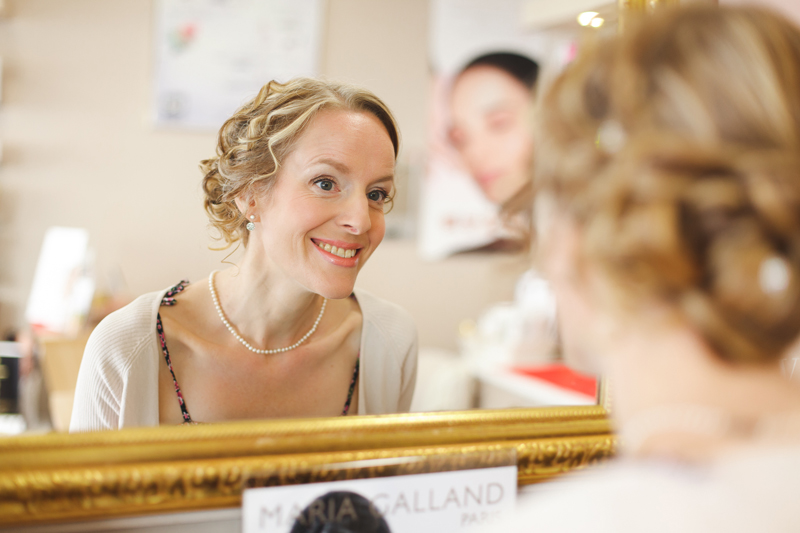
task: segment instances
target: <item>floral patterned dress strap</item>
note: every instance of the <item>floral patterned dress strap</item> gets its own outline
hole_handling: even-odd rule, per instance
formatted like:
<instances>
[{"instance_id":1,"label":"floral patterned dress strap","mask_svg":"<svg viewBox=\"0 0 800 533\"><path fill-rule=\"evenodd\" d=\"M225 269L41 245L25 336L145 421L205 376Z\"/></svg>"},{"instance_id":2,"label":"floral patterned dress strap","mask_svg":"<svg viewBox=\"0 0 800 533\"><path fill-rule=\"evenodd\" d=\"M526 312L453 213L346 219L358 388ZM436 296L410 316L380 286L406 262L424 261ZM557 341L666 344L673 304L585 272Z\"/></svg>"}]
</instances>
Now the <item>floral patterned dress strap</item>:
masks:
<instances>
[{"instance_id":1,"label":"floral patterned dress strap","mask_svg":"<svg viewBox=\"0 0 800 533\"><path fill-rule=\"evenodd\" d=\"M160 313L157 316L157 331L162 351L163 354L173 380L179 404L185 424L195 424L190 415L187 408L179 385L175 376L165 338ZM160 305L163 306L172 306L177 303L174 296L183 290L190 283L186 280L182 280L181 282L168 290L162 299Z\"/></svg>"},{"instance_id":2,"label":"floral patterned dress strap","mask_svg":"<svg viewBox=\"0 0 800 533\"><path fill-rule=\"evenodd\" d=\"M360 359L360 352L355 365L355 366L352 378L349 387L347 399L342 412L342 416L346 416L348 413L351 404L355 389L359 373Z\"/></svg>"}]
</instances>

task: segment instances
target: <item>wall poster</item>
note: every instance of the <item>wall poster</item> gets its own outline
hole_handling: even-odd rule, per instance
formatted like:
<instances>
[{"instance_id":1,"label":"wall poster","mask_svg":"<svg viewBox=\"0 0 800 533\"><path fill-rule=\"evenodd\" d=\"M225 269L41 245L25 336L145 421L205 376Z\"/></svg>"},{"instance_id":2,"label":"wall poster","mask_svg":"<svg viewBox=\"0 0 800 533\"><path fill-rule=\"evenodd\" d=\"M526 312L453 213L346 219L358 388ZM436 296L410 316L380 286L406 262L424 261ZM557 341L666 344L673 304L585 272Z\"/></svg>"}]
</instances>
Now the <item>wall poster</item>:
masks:
<instances>
[{"instance_id":1,"label":"wall poster","mask_svg":"<svg viewBox=\"0 0 800 533\"><path fill-rule=\"evenodd\" d=\"M434 77L430 126L429 162L422 188L419 249L425 259L439 259L458 252L479 249L509 249L501 244L519 240L519 233L512 231L499 215L501 207L514 198L528 181L533 148L530 130L530 117L540 71L552 64L562 65L566 41L553 36L524 29L521 21L524 1L520 0L433 0L431 4L430 55Z\"/></svg>"}]
</instances>

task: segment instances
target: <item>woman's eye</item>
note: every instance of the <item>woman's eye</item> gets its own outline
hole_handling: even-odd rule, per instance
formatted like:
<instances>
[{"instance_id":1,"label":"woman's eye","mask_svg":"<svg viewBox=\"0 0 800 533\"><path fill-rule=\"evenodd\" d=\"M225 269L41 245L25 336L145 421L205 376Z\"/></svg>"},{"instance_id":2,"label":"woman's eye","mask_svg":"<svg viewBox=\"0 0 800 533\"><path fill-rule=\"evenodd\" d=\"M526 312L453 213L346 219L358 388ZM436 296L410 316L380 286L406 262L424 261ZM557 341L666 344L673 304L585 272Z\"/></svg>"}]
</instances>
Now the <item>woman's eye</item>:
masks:
<instances>
[{"instance_id":1,"label":"woman's eye","mask_svg":"<svg viewBox=\"0 0 800 533\"><path fill-rule=\"evenodd\" d=\"M497 132L505 131L511 128L515 122L515 117L508 113L494 113L488 117L487 122L490 130Z\"/></svg>"},{"instance_id":2,"label":"woman's eye","mask_svg":"<svg viewBox=\"0 0 800 533\"><path fill-rule=\"evenodd\" d=\"M377 202L382 202L387 199L388 195L385 191L381 190L375 190L368 193L369 200Z\"/></svg>"},{"instance_id":3,"label":"woman's eye","mask_svg":"<svg viewBox=\"0 0 800 533\"><path fill-rule=\"evenodd\" d=\"M449 139L452 145L457 149L462 148L465 143L465 136L462 130L457 128L452 128L449 132Z\"/></svg>"},{"instance_id":4,"label":"woman's eye","mask_svg":"<svg viewBox=\"0 0 800 533\"><path fill-rule=\"evenodd\" d=\"M332 180L326 179L322 179L315 182L317 186L321 189L325 191L332 191L334 188L334 184Z\"/></svg>"}]
</instances>

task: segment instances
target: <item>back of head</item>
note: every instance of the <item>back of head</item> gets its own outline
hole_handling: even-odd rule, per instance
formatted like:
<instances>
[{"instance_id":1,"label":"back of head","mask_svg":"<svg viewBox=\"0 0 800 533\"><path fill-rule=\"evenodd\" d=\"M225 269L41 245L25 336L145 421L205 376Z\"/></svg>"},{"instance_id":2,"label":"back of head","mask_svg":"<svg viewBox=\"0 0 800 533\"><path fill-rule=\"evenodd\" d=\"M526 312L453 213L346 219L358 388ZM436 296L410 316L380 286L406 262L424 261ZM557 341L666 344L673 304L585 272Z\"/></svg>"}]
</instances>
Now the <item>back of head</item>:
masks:
<instances>
[{"instance_id":1,"label":"back of head","mask_svg":"<svg viewBox=\"0 0 800 533\"><path fill-rule=\"evenodd\" d=\"M325 494L312 501L296 518L290 533L391 533L388 524L381 514L369 500L359 494L349 491L333 491Z\"/></svg>"},{"instance_id":2,"label":"back of head","mask_svg":"<svg viewBox=\"0 0 800 533\"><path fill-rule=\"evenodd\" d=\"M253 99L242 106L220 127L216 156L202 161L200 166L203 173L204 204L211 224L218 232L226 247L239 240L247 244L246 220L235 204L235 199L241 195L267 193L274 182L282 161L293 148L295 143L314 117L322 110L331 109L371 113L384 125L394 146L395 158L399 150L399 130L392 114L384 102L371 92L358 86L313 78L296 78L284 83L272 81L266 84Z\"/></svg>"},{"instance_id":3,"label":"back of head","mask_svg":"<svg viewBox=\"0 0 800 533\"><path fill-rule=\"evenodd\" d=\"M673 305L724 359L737 362L775 361L800 331L800 30L772 12L750 8L718 8L695 6L666 12L624 35L586 49L550 89L540 108L535 179L538 193L554 198L583 228L583 256L602 272L625 307L653 299Z\"/></svg>"}]
</instances>

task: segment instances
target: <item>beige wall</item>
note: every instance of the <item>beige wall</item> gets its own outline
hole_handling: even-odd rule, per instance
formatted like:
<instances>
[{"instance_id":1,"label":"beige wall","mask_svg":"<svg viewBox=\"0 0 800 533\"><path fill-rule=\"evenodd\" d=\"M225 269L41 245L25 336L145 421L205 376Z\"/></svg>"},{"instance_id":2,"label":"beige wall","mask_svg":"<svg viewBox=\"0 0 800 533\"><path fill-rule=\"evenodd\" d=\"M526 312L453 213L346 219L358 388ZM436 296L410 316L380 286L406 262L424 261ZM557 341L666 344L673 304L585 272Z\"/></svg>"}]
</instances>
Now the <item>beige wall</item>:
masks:
<instances>
[{"instance_id":1,"label":"beige wall","mask_svg":"<svg viewBox=\"0 0 800 533\"><path fill-rule=\"evenodd\" d=\"M754 5L774 10L788 17L796 24L800 24L800 1L796 0L719 0L720 5Z\"/></svg>"},{"instance_id":2,"label":"beige wall","mask_svg":"<svg viewBox=\"0 0 800 533\"><path fill-rule=\"evenodd\" d=\"M60 225L88 227L97 257L97 273L101 287L120 271L132 295L162 288L183 278L199 279L220 265L223 253L209 251L205 216L202 209L197 162L214 151L214 134L154 130L148 118L151 95L151 53L152 3L146 0L18 0L10 2L10 17L0 21L0 51L4 64L0 128L4 156L0 168L0 329L20 324L43 235L48 226ZM324 38L322 74L363 84L384 98L397 114L405 144L404 165L416 165L425 143L427 94L427 0L330 0ZM490 302L510 298L514 279L525 265L506 257L467 256L434 265L418 261L412 241L386 241L365 268L358 285L403 305L417 318L422 344L451 348L456 347L456 326L461 319L476 316Z\"/></svg>"}]
</instances>

